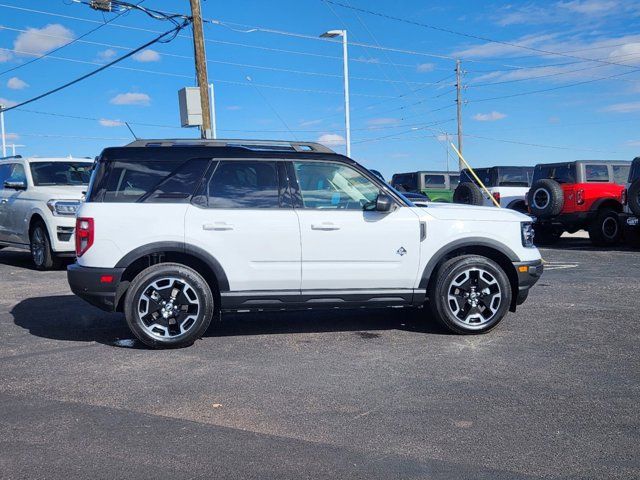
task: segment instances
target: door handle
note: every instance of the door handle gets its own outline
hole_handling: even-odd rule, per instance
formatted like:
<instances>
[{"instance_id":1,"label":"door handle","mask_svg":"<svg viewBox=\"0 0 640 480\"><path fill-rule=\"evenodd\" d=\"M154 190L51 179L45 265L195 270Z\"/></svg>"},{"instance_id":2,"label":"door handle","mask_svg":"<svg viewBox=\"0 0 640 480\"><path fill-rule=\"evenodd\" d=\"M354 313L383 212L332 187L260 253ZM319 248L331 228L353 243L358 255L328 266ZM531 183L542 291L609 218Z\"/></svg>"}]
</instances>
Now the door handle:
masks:
<instances>
[{"instance_id":1,"label":"door handle","mask_svg":"<svg viewBox=\"0 0 640 480\"><path fill-rule=\"evenodd\" d=\"M328 231L339 230L340 226L330 222L322 222L324 223L316 224L312 224L311 227L312 230L319 230Z\"/></svg>"},{"instance_id":2,"label":"door handle","mask_svg":"<svg viewBox=\"0 0 640 480\"><path fill-rule=\"evenodd\" d=\"M234 226L230 224L228 224L224 222L216 222L212 224L203 224L202 228L206 231L224 231L233 230Z\"/></svg>"}]
</instances>

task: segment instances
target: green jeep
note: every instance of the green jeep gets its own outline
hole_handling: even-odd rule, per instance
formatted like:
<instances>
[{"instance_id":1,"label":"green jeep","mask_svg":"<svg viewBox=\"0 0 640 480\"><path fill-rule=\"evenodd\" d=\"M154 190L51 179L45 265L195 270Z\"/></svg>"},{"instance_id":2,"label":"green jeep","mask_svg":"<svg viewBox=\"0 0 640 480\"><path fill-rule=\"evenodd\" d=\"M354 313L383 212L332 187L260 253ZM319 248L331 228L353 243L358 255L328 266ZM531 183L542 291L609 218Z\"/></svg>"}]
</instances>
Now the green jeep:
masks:
<instances>
[{"instance_id":1,"label":"green jeep","mask_svg":"<svg viewBox=\"0 0 640 480\"><path fill-rule=\"evenodd\" d=\"M453 193L459 182L460 177L459 172L431 171L417 171L419 172L401 173L394 174L390 183L393 187L402 192L409 192L422 193L428 196L432 201L439 202L452 202L453 197Z\"/></svg>"}]
</instances>

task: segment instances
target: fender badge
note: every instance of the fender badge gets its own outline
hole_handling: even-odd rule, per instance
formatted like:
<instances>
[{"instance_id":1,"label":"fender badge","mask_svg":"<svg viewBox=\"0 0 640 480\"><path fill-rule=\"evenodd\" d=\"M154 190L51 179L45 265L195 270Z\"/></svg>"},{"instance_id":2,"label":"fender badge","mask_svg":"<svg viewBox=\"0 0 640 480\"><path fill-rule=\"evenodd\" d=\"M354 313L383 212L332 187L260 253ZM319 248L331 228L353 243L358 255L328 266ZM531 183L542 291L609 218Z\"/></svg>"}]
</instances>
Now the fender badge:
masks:
<instances>
[{"instance_id":1,"label":"fender badge","mask_svg":"<svg viewBox=\"0 0 640 480\"><path fill-rule=\"evenodd\" d=\"M396 253L401 256L404 256L407 252L405 248L404 247L400 247L397 251Z\"/></svg>"}]
</instances>

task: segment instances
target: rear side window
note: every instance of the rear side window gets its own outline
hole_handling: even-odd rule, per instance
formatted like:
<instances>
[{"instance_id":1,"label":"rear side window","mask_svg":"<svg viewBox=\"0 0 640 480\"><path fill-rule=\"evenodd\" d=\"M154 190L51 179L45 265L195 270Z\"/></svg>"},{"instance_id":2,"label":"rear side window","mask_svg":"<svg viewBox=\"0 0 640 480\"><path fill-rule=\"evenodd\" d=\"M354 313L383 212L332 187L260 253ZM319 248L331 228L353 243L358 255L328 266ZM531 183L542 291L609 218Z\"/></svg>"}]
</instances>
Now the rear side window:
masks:
<instances>
[{"instance_id":1,"label":"rear side window","mask_svg":"<svg viewBox=\"0 0 640 480\"><path fill-rule=\"evenodd\" d=\"M424 180L425 188L443 188L446 186L445 181L445 175L428 174L424 174Z\"/></svg>"},{"instance_id":2,"label":"rear side window","mask_svg":"<svg viewBox=\"0 0 640 480\"><path fill-rule=\"evenodd\" d=\"M473 170L477 176L486 187L492 186L491 172L491 168L482 168L478 169ZM478 183L472 173L466 169L462 171L461 180L463 182L469 182L473 183L478 184Z\"/></svg>"},{"instance_id":3,"label":"rear side window","mask_svg":"<svg viewBox=\"0 0 640 480\"><path fill-rule=\"evenodd\" d=\"M533 182L542 179L552 179L562 184L567 183L575 183L575 164L567 164L565 165L542 165L535 168L534 173Z\"/></svg>"},{"instance_id":4,"label":"rear side window","mask_svg":"<svg viewBox=\"0 0 640 480\"><path fill-rule=\"evenodd\" d=\"M279 208L279 183L276 162L256 161L220 161L207 186L208 208Z\"/></svg>"},{"instance_id":5,"label":"rear side window","mask_svg":"<svg viewBox=\"0 0 640 480\"><path fill-rule=\"evenodd\" d=\"M128 203L139 202L153 203L170 202L175 203L188 202L200 182L209 159L191 159L171 161L139 161L117 160L101 164L100 183L91 189L91 200L95 201Z\"/></svg>"},{"instance_id":6,"label":"rear side window","mask_svg":"<svg viewBox=\"0 0 640 480\"><path fill-rule=\"evenodd\" d=\"M417 175L412 173L407 174L397 174L393 175L392 180L392 186L393 186L400 191L410 192L414 192L418 190Z\"/></svg>"},{"instance_id":7,"label":"rear side window","mask_svg":"<svg viewBox=\"0 0 640 480\"><path fill-rule=\"evenodd\" d=\"M617 184L623 185L626 184L629 177L631 167L627 165L612 165L614 181Z\"/></svg>"},{"instance_id":8,"label":"rear side window","mask_svg":"<svg viewBox=\"0 0 640 480\"><path fill-rule=\"evenodd\" d=\"M609 182L608 165L603 165L585 164L585 178L587 182Z\"/></svg>"},{"instance_id":9,"label":"rear side window","mask_svg":"<svg viewBox=\"0 0 640 480\"><path fill-rule=\"evenodd\" d=\"M533 173L533 168L525 167L497 167L498 175L497 186L510 186L529 187L531 184Z\"/></svg>"}]
</instances>

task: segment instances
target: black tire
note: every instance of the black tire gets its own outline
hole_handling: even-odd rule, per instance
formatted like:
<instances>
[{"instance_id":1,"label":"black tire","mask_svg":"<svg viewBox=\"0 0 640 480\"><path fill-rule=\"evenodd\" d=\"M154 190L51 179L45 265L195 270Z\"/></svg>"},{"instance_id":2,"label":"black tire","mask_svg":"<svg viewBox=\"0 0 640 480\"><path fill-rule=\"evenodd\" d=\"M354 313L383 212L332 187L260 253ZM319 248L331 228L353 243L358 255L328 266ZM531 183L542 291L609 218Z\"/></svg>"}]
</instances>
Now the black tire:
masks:
<instances>
[{"instance_id":1,"label":"black tire","mask_svg":"<svg viewBox=\"0 0 640 480\"><path fill-rule=\"evenodd\" d=\"M460 334L478 334L485 333L496 327L509 310L512 298L512 289L507 275L497 263L486 257L475 255L465 255L448 260L438 268L435 279L430 285L428 294L431 310L436 319L452 332ZM480 296L471 298L470 294ZM489 314L488 318L485 313Z\"/></svg>"},{"instance_id":2,"label":"black tire","mask_svg":"<svg viewBox=\"0 0 640 480\"><path fill-rule=\"evenodd\" d=\"M548 179L541 179L534 183L531 187L528 193L528 202L531 213L536 216L541 218L554 216L560 214L564 203L564 193L560 184L554 180Z\"/></svg>"},{"instance_id":3,"label":"black tire","mask_svg":"<svg viewBox=\"0 0 640 480\"><path fill-rule=\"evenodd\" d=\"M214 297L208 284L201 275L189 267L174 263L160 263L147 268L137 275L132 282L126 294L124 305L124 311L127 323L135 336L146 345L153 348L179 348L191 345L204 334L211 322L215 309Z\"/></svg>"},{"instance_id":4,"label":"black tire","mask_svg":"<svg viewBox=\"0 0 640 480\"><path fill-rule=\"evenodd\" d=\"M32 227L30 231L30 250L32 259L36 269L39 270L46 270L55 269L60 267L60 260L56 258L51 248L51 244L46 226L42 221L37 221Z\"/></svg>"},{"instance_id":5,"label":"black tire","mask_svg":"<svg viewBox=\"0 0 640 480\"><path fill-rule=\"evenodd\" d=\"M635 215L640 215L640 178L634 181L630 186L627 192L627 202L630 209Z\"/></svg>"},{"instance_id":6,"label":"black tire","mask_svg":"<svg viewBox=\"0 0 640 480\"><path fill-rule=\"evenodd\" d=\"M534 242L536 246L552 245L558 242L563 232L561 229L553 227L545 226L538 225L534 224Z\"/></svg>"},{"instance_id":7,"label":"black tire","mask_svg":"<svg viewBox=\"0 0 640 480\"><path fill-rule=\"evenodd\" d=\"M469 182L463 182L458 185L454 191L453 198L453 203L473 205L479 206L483 205L483 198L482 193L478 187L478 186L473 183Z\"/></svg>"},{"instance_id":8,"label":"black tire","mask_svg":"<svg viewBox=\"0 0 640 480\"><path fill-rule=\"evenodd\" d=\"M591 242L597 246L612 246L620 243L622 236L622 228L618 214L615 210L604 208L598 211L588 227L588 231Z\"/></svg>"}]
</instances>

